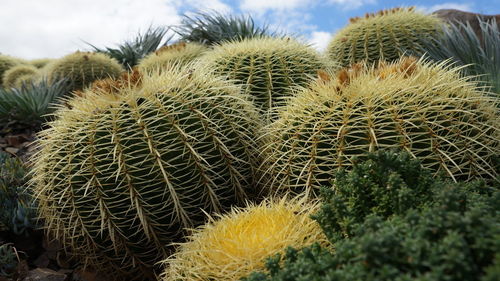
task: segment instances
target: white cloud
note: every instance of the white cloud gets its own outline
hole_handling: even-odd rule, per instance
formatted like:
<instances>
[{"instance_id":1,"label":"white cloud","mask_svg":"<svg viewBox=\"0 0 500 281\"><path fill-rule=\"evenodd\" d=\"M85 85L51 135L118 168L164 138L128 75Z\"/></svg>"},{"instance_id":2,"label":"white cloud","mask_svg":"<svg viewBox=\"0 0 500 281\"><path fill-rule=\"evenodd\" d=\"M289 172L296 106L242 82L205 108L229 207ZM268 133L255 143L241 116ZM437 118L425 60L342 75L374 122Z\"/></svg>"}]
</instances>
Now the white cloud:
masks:
<instances>
[{"instance_id":1,"label":"white cloud","mask_svg":"<svg viewBox=\"0 0 500 281\"><path fill-rule=\"evenodd\" d=\"M328 3L340 5L345 10L350 10L359 8L364 5L369 4L375 4L376 2L376 0L328 0Z\"/></svg>"},{"instance_id":2,"label":"white cloud","mask_svg":"<svg viewBox=\"0 0 500 281\"><path fill-rule=\"evenodd\" d=\"M240 5L240 9L244 11L260 14L262 14L270 10L280 11L296 9L302 7L307 6L314 1L308 0L243 0Z\"/></svg>"},{"instance_id":3,"label":"white cloud","mask_svg":"<svg viewBox=\"0 0 500 281\"><path fill-rule=\"evenodd\" d=\"M186 3L196 10L201 11L216 11L224 14L232 12L232 8L228 5L218 0L187 0Z\"/></svg>"},{"instance_id":4,"label":"white cloud","mask_svg":"<svg viewBox=\"0 0 500 281\"><path fill-rule=\"evenodd\" d=\"M462 3L448 2L446 3L438 4L428 7L418 7L422 10L429 13L442 9L455 9L465 11L469 11L469 12L473 10L472 6L474 5L470 3Z\"/></svg>"},{"instance_id":5,"label":"white cloud","mask_svg":"<svg viewBox=\"0 0 500 281\"><path fill-rule=\"evenodd\" d=\"M131 0L43 0L2 0L0 12L0 27L0 52L25 58L59 57L80 49L90 49L84 41L100 47L107 46L112 46L136 35L138 31L144 31L150 26L171 25L180 23L180 17L177 12L180 5L180 0L145 0L141 1Z\"/></svg>"},{"instance_id":6,"label":"white cloud","mask_svg":"<svg viewBox=\"0 0 500 281\"><path fill-rule=\"evenodd\" d=\"M332 37L332 33L321 31L313 31L309 40L309 41L313 47L320 51L324 51L326 48Z\"/></svg>"}]
</instances>

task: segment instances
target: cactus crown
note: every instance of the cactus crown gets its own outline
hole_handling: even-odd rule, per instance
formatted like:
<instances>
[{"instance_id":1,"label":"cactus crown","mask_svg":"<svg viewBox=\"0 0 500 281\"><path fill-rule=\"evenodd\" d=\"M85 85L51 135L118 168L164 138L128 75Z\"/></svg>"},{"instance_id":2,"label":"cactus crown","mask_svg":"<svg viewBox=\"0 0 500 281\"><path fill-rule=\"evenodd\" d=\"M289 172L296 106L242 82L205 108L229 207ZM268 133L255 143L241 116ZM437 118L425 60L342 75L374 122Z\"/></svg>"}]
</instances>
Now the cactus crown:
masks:
<instances>
[{"instance_id":1,"label":"cactus crown","mask_svg":"<svg viewBox=\"0 0 500 281\"><path fill-rule=\"evenodd\" d=\"M254 138L259 123L254 107L240 95L238 87L206 74L179 69L141 78L144 83L120 88L118 93L84 91L83 97L76 97L68 101L67 107L61 107L56 114L57 118L40 136L40 152L35 156L34 178L35 190L40 202L40 212L45 221L49 233L64 242L71 251L90 265L105 272L116 271L122 273L118 278L129 280L150 274L155 263L166 257L171 249L166 246L183 235L185 227L193 227L204 222L206 218L203 212L223 211L233 204L240 204L253 193L254 164L257 153Z\"/></svg>"},{"instance_id":2,"label":"cactus crown","mask_svg":"<svg viewBox=\"0 0 500 281\"><path fill-rule=\"evenodd\" d=\"M242 41L226 42L216 47L200 58L200 62L219 75L223 75L243 86L245 92L253 97L255 105L264 112L278 105L282 104L283 100L290 96L292 87L303 86L309 82L309 75L315 75L318 70L326 67L324 61L318 53L310 47L290 38L277 38L263 37L261 38L243 39Z\"/></svg>"},{"instance_id":3,"label":"cactus crown","mask_svg":"<svg viewBox=\"0 0 500 281\"><path fill-rule=\"evenodd\" d=\"M441 27L442 21L433 15L426 15L415 10L412 6L409 8L396 8L375 13L368 14L364 17L359 17L350 19L350 23L336 34L327 47L327 53L331 59L339 61L342 67L346 67L357 62L366 61L369 63L375 63L380 60L393 61L398 59L406 52L419 51L424 41L441 32Z\"/></svg>"},{"instance_id":4,"label":"cactus crown","mask_svg":"<svg viewBox=\"0 0 500 281\"><path fill-rule=\"evenodd\" d=\"M394 63L380 63L379 68L360 63L330 76L325 74L307 89L302 90L289 103L280 114L280 118L268 127L264 139L267 143L265 151L266 159L263 169L267 171L263 179L272 188L307 190L329 184L336 170L342 167L351 168L354 155L362 158L369 152L388 148L401 149L420 159L424 167L428 168L435 174L443 172L455 179L470 179L475 177L496 178L497 172L494 168L494 157L500 153L499 137L500 131L500 122L494 99L485 96L483 90L465 78L460 78L460 69L445 67L445 63L433 64L408 58L404 58Z\"/></svg>"},{"instance_id":5,"label":"cactus crown","mask_svg":"<svg viewBox=\"0 0 500 281\"><path fill-rule=\"evenodd\" d=\"M292 200L284 198L279 200L267 200L258 205L251 205L243 209L234 209L228 214L222 215L208 224L198 229L189 237L187 242L181 244L178 252L165 261L167 268L163 276L163 280L184 280L188 281L201 280L238 280L253 271L264 267L264 261L266 257L281 253L289 246L304 247L316 242L322 244L326 244L326 238L316 222L309 217L319 209L319 204L315 202L308 202L303 198L296 198Z\"/></svg>"}]
</instances>

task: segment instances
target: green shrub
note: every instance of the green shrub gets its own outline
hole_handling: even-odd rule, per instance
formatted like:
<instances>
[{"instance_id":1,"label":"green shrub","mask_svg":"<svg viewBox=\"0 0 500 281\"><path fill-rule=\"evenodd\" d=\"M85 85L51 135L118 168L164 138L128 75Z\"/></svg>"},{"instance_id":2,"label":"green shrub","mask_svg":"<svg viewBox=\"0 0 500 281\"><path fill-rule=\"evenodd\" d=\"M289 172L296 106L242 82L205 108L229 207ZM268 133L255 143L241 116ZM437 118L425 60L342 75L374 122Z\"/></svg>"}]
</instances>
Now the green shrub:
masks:
<instances>
[{"instance_id":1,"label":"green shrub","mask_svg":"<svg viewBox=\"0 0 500 281\"><path fill-rule=\"evenodd\" d=\"M0 210L0 230L6 230L18 235L25 234L27 235L29 230L36 228L36 204L27 183L29 179L28 175L28 170L26 166L20 159L11 157L6 153L0 151L0 206L3 206Z\"/></svg>"},{"instance_id":2,"label":"green shrub","mask_svg":"<svg viewBox=\"0 0 500 281\"><path fill-rule=\"evenodd\" d=\"M379 177L376 172L382 172L382 179L388 174L387 182L383 181L372 186L366 193L374 195L374 190L384 193L387 200L366 200L360 192L346 196L342 190L339 195L327 194L323 209L316 217L330 238L335 250L332 252L317 245L301 249L289 249L285 256L276 256L267 260L267 272L252 273L245 281L347 281L352 280L379 281L392 280L399 281L420 280L424 281L453 280L498 280L492 277L499 269L494 257L500 255L500 191L496 188L489 187L480 182L464 183L453 183L438 179L428 188L432 196L407 202L405 197L413 191L416 196L421 186L416 182L398 187L390 183L399 182L405 178L409 181L411 173L416 173L415 181L421 178L419 168L410 163L401 169L392 166L400 161L389 161L387 166L383 163L385 155L374 162L373 158L361 165L349 176L338 181L336 187L345 184L345 188L353 187L356 182L363 181L365 176L375 183ZM344 222L349 222L349 235L338 232L344 226L335 220L339 219ZM362 203L380 202L379 207L371 208L362 206ZM392 198L405 203L389 206L383 202L388 202ZM358 208L365 209L360 214L350 212ZM392 171L386 174L384 167ZM393 186L396 191L393 197ZM338 206L344 208L337 211Z\"/></svg>"}]
</instances>

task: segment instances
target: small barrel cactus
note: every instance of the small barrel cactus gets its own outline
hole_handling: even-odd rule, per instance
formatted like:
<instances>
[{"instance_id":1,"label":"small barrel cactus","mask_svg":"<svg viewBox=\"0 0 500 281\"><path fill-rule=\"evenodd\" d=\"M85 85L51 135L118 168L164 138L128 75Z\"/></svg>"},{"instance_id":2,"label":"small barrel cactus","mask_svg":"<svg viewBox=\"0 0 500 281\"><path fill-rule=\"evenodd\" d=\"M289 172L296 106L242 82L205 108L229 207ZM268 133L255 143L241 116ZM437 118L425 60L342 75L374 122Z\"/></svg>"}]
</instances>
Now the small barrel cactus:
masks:
<instances>
[{"instance_id":1,"label":"small barrel cactus","mask_svg":"<svg viewBox=\"0 0 500 281\"><path fill-rule=\"evenodd\" d=\"M339 31L330 42L327 48L327 53L330 58L340 63L343 68L358 62L365 61L371 63L381 60L392 61L401 57L404 52L420 50L423 41L430 38L440 32L442 21L433 15L426 15L411 8L396 8L388 10L383 10L373 14L368 14L363 18L358 17L350 19L350 24Z\"/></svg>"},{"instance_id":2,"label":"small barrel cactus","mask_svg":"<svg viewBox=\"0 0 500 281\"><path fill-rule=\"evenodd\" d=\"M26 64L21 64L15 66L4 72L2 79L2 85L5 87L14 87L19 86L20 82L18 81L23 77L22 81L26 81L28 78L26 77L34 77L39 73L38 69L34 66Z\"/></svg>"},{"instance_id":3,"label":"small barrel cactus","mask_svg":"<svg viewBox=\"0 0 500 281\"><path fill-rule=\"evenodd\" d=\"M0 54L0 87L4 86L3 85L2 78L5 72L11 68L17 65L22 63L22 61L20 59L5 55Z\"/></svg>"},{"instance_id":4,"label":"small barrel cactus","mask_svg":"<svg viewBox=\"0 0 500 281\"><path fill-rule=\"evenodd\" d=\"M202 45L195 43L187 43L181 42L169 46L165 46L154 52L149 55L140 61L138 67L140 72L144 73L148 73L153 71L157 71L157 69L163 69L168 67L172 65L189 63L199 56L209 48Z\"/></svg>"},{"instance_id":5,"label":"small barrel cactus","mask_svg":"<svg viewBox=\"0 0 500 281\"><path fill-rule=\"evenodd\" d=\"M30 60L29 63L30 64L34 66L39 69L43 68L44 67L48 64L54 60L55 59L45 58L40 58L42 59L38 59Z\"/></svg>"},{"instance_id":6,"label":"small barrel cactus","mask_svg":"<svg viewBox=\"0 0 500 281\"><path fill-rule=\"evenodd\" d=\"M99 53L81 52L75 52L51 63L46 67L45 72L50 82L57 81L64 78L66 79L70 85L72 90L80 90L89 85L94 81L97 80L111 77L112 78L119 76L124 70L122 66L115 60L104 54Z\"/></svg>"},{"instance_id":7,"label":"small barrel cactus","mask_svg":"<svg viewBox=\"0 0 500 281\"><path fill-rule=\"evenodd\" d=\"M244 87L244 92L251 95L256 106L264 113L276 106L281 104L285 99L290 97L293 87L306 85L310 81L309 76L316 75L317 71L326 67L324 59L313 49L290 38L258 37L239 41L223 43L207 53L200 58L200 63L218 75L224 76L236 83Z\"/></svg>"},{"instance_id":8,"label":"small barrel cactus","mask_svg":"<svg viewBox=\"0 0 500 281\"><path fill-rule=\"evenodd\" d=\"M88 265L119 280L154 279L154 265L172 252L169 244L184 236L184 230L205 223L206 213L221 212L250 198L257 192L254 184L258 151L254 140L260 123L255 107L242 95L238 87L205 73L180 69L172 69L159 75L143 76L141 85L120 88L118 93L110 93L85 91L84 97L76 96L56 113L57 119L49 124L50 128L40 133L40 150L34 161L34 184L41 216L50 235L64 242L69 251Z\"/></svg>"},{"instance_id":9,"label":"small barrel cactus","mask_svg":"<svg viewBox=\"0 0 500 281\"><path fill-rule=\"evenodd\" d=\"M222 215L217 219L198 229L188 238L188 242L180 244L179 250L165 261L166 267L162 280L167 281L171 280L196 281L208 281L212 280L225 281L238 280L253 271L264 269L265 259L270 256L285 252L286 248L290 246L300 248L308 246L314 243L327 244L327 240L320 227L310 216L320 208L318 202L308 202L303 198L292 199L267 200L258 205L251 205L246 208L234 209L228 214Z\"/></svg>"},{"instance_id":10,"label":"small barrel cactus","mask_svg":"<svg viewBox=\"0 0 500 281\"><path fill-rule=\"evenodd\" d=\"M359 64L339 72L337 77L319 79L310 87L297 94L280 114L280 118L267 128L264 139L266 143L263 182L272 189L315 190L324 185L329 185L337 169L352 167L354 155L363 160L367 153L382 149L401 149L420 159L423 167L430 169L434 175L444 173L456 180L461 179L467 180L475 177L494 178L498 176L495 166L495 157L500 155L500 117L494 99L485 95L482 88L460 76L459 69L408 58L404 58L394 63L381 63L377 69Z\"/></svg>"}]
</instances>

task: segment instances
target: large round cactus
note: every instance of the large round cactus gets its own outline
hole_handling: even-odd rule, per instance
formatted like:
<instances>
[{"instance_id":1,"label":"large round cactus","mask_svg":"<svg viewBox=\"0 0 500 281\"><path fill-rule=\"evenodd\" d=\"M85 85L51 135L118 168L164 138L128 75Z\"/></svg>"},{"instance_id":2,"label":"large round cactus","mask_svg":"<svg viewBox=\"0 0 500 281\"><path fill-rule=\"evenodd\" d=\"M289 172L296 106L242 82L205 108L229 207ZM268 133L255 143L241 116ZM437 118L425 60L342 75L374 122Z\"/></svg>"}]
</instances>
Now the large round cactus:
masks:
<instances>
[{"instance_id":1,"label":"large round cactus","mask_svg":"<svg viewBox=\"0 0 500 281\"><path fill-rule=\"evenodd\" d=\"M494 168L494 157L500 155L500 117L494 101L486 96L475 84L460 77L459 70L406 58L391 64L382 63L377 70L362 64L340 71L337 78L320 79L309 88L299 93L280 114L280 118L267 128L266 136L265 163L262 167L267 174L261 179L274 189L315 190L323 185L329 185L337 169L352 167L355 156L361 158L370 152L382 149L401 149L420 159L422 165L437 174L442 172L455 179L470 179L475 177L494 178L498 175Z\"/></svg>"},{"instance_id":2,"label":"large round cactus","mask_svg":"<svg viewBox=\"0 0 500 281\"><path fill-rule=\"evenodd\" d=\"M143 85L120 88L120 93L110 94L86 92L84 97L75 97L56 113L57 118L40 136L40 150L34 161L34 183L40 211L50 235L64 242L73 255L84 260L86 264L102 272L112 273L110 278L127 280L151 278L155 263L167 257L170 251L167 246L184 235L184 228L191 228L206 221L206 213L221 212L248 199L255 191L254 172L257 150L254 141L259 125L256 110L234 85L204 74L182 70L172 70L159 76L142 77Z\"/></svg>"},{"instance_id":3,"label":"large round cactus","mask_svg":"<svg viewBox=\"0 0 500 281\"><path fill-rule=\"evenodd\" d=\"M412 8L397 8L388 10L384 10L373 14L368 14L363 18L354 18L350 20L350 24L345 27L336 34L327 47L327 53L330 58L340 62L342 67L346 67L354 63L365 60L370 63L380 60L392 61L401 57L404 52L420 50L422 41L430 38L438 33L441 29L442 21L433 15L426 15L420 12L416 11Z\"/></svg>"},{"instance_id":4,"label":"large round cactus","mask_svg":"<svg viewBox=\"0 0 500 281\"><path fill-rule=\"evenodd\" d=\"M116 60L111 58L104 54L99 53L81 52L76 52L52 62L46 67L45 71L49 81L56 81L65 78L70 85L72 90L79 90L89 85L94 81L97 80L111 77L112 78L119 76L124 70L120 64Z\"/></svg>"},{"instance_id":5,"label":"large round cactus","mask_svg":"<svg viewBox=\"0 0 500 281\"><path fill-rule=\"evenodd\" d=\"M28 76L30 77L34 77L38 74L39 70L34 66L26 64L21 64L12 67L8 70L4 72L2 79L2 83L4 87L14 87L19 86L19 80L22 78L23 81L26 81Z\"/></svg>"},{"instance_id":6,"label":"large round cactus","mask_svg":"<svg viewBox=\"0 0 500 281\"><path fill-rule=\"evenodd\" d=\"M40 58L42 59L38 59L30 60L29 63L30 64L40 69L44 67L50 63L50 62L54 61L54 59L48 58Z\"/></svg>"},{"instance_id":7,"label":"large round cactus","mask_svg":"<svg viewBox=\"0 0 500 281\"><path fill-rule=\"evenodd\" d=\"M317 71L326 67L325 60L313 49L290 38L280 38L262 37L224 43L216 47L200 58L200 63L217 74L225 76L244 87L244 91L252 96L256 106L264 112L279 104L291 95L292 88L296 86L303 86L309 82L309 75L316 75Z\"/></svg>"},{"instance_id":8,"label":"large round cactus","mask_svg":"<svg viewBox=\"0 0 500 281\"><path fill-rule=\"evenodd\" d=\"M198 229L188 238L188 242L182 243L176 253L165 261L166 267L162 281L209 281L213 280L222 281L228 281L239 280L254 271L264 269L265 259L278 253L283 254L288 246L300 248L316 243L327 245L327 239L318 223L310 217L319 210L319 204L315 202L308 202L303 198L288 199L284 198L279 200L267 200L258 205L253 205L240 209L233 209L230 214L222 215L217 219Z\"/></svg>"},{"instance_id":9,"label":"large round cactus","mask_svg":"<svg viewBox=\"0 0 500 281\"><path fill-rule=\"evenodd\" d=\"M148 73L153 71L157 71L157 69L163 69L167 68L172 65L189 63L206 51L208 47L195 43L187 43L181 42L176 44L168 46L165 46L141 60L138 66L140 72L144 73Z\"/></svg>"}]
</instances>

